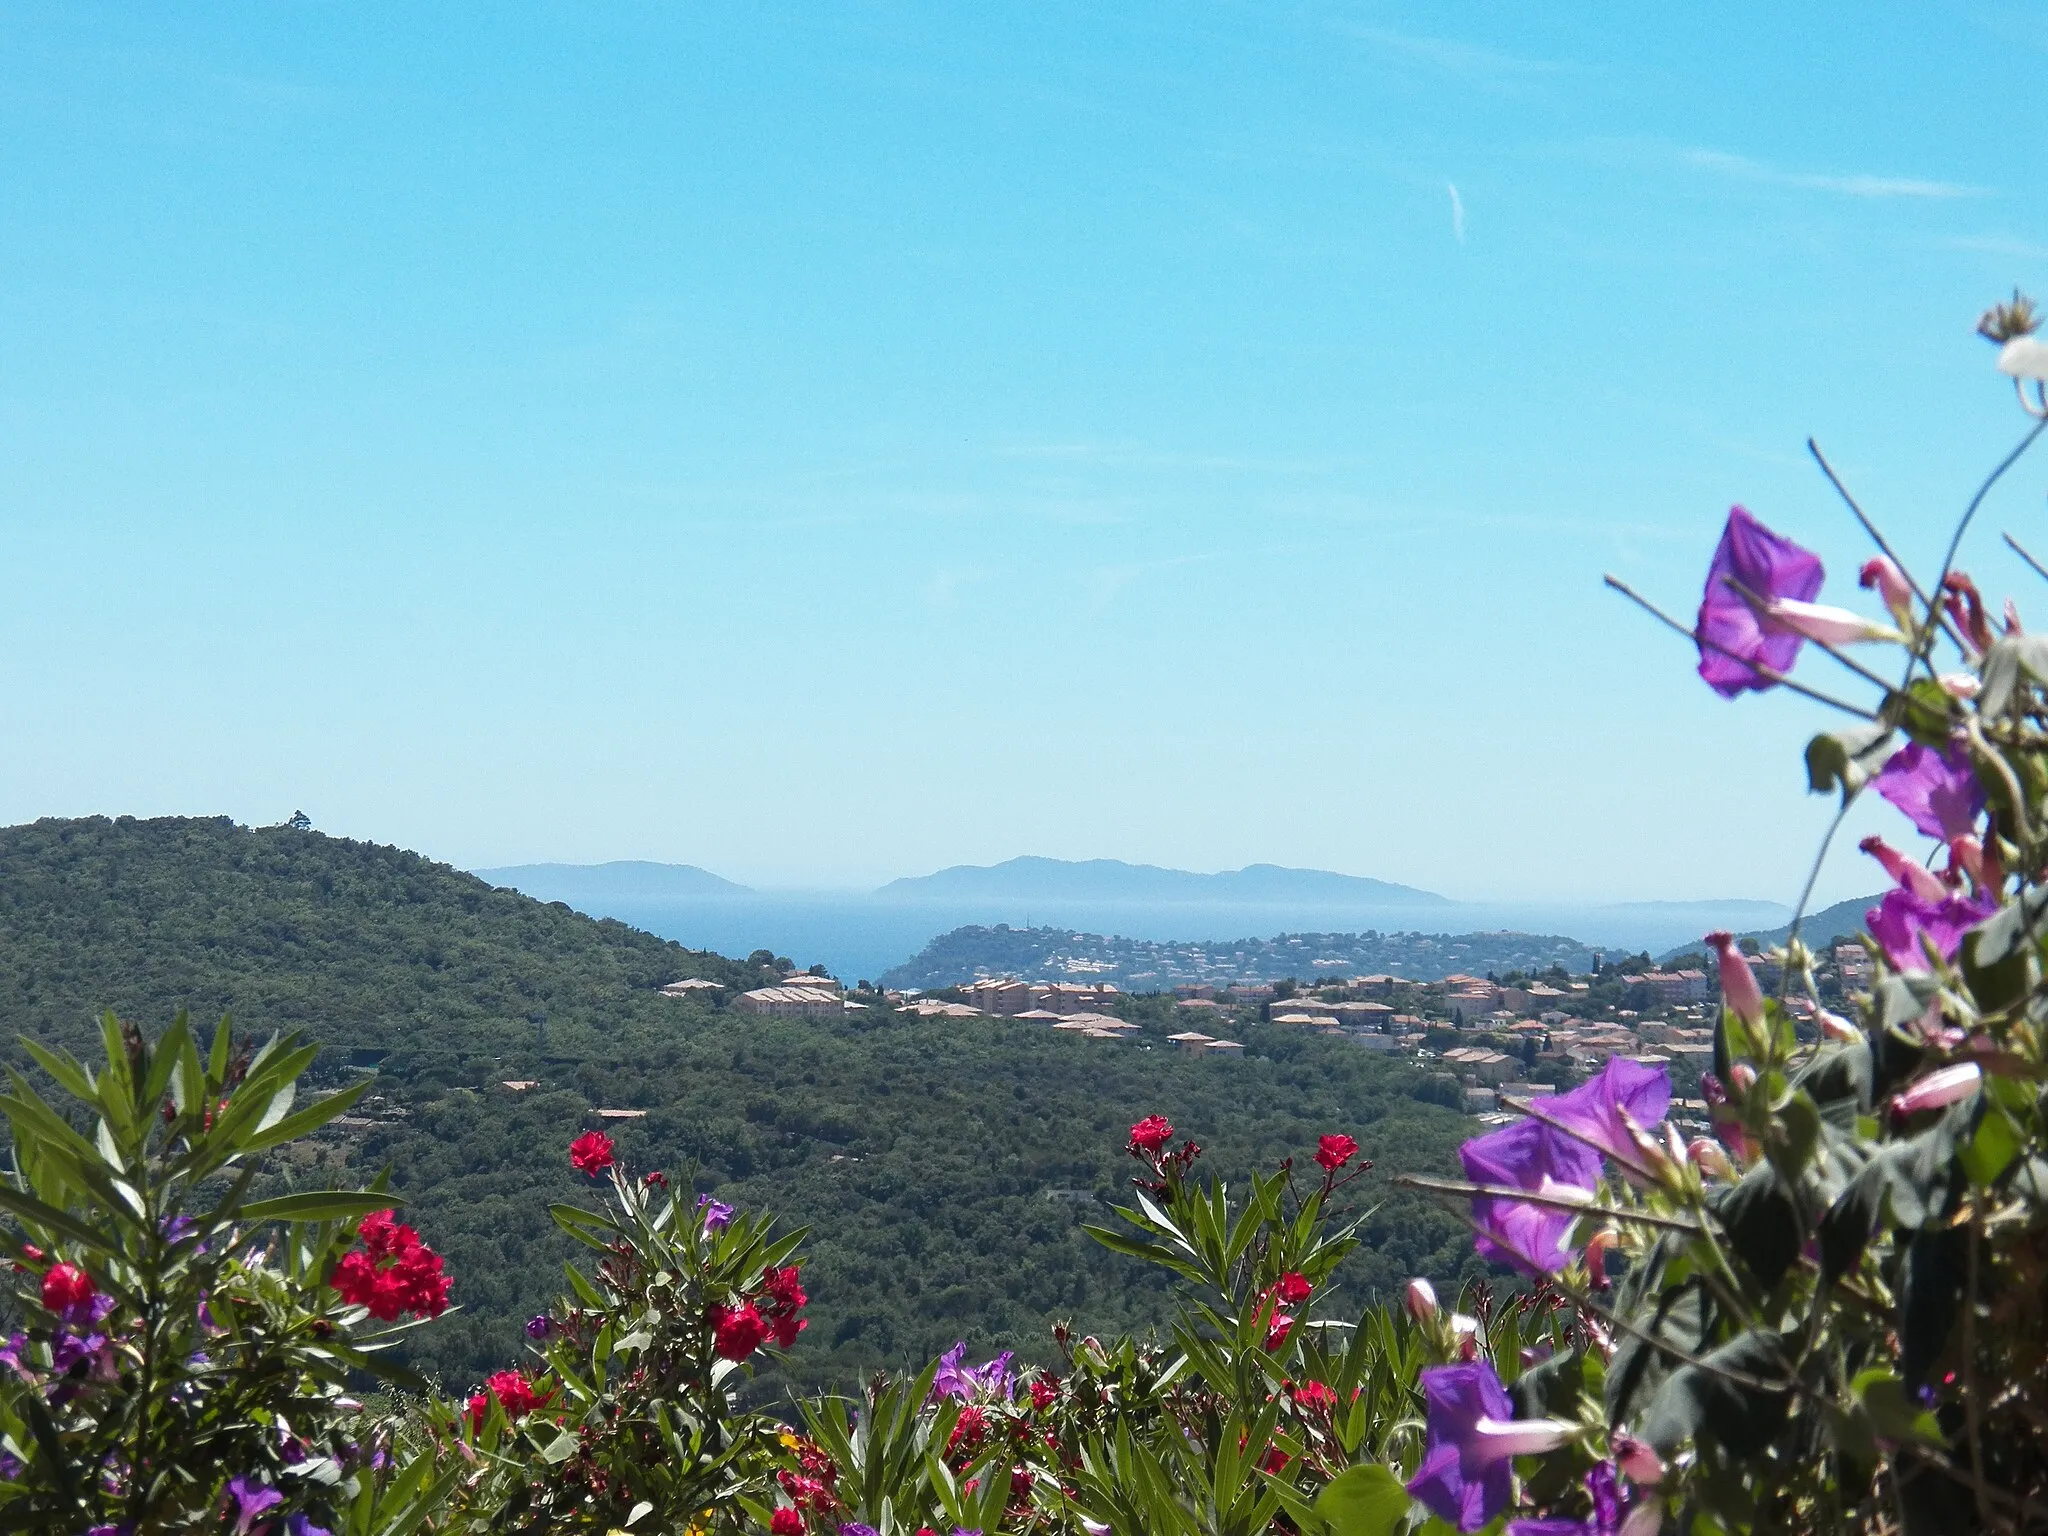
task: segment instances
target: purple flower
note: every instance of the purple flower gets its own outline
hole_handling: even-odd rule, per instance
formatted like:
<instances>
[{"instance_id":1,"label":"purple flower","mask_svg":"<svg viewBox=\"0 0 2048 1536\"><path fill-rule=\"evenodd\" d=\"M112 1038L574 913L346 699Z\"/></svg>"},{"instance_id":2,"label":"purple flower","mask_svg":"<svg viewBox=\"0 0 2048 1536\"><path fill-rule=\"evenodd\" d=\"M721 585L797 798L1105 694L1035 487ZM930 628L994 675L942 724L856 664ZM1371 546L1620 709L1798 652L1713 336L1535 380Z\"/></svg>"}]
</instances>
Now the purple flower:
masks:
<instances>
[{"instance_id":1,"label":"purple flower","mask_svg":"<svg viewBox=\"0 0 2048 1536\"><path fill-rule=\"evenodd\" d=\"M1509 1522L1506 1536L1615 1536L1622 1531L1623 1500L1613 1463L1602 1462L1595 1465L1583 1481L1593 1506L1593 1518L1585 1521L1556 1518Z\"/></svg>"},{"instance_id":2,"label":"purple flower","mask_svg":"<svg viewBox=\"0 0 2048 1536\"><path fill-rule=\"evenodd\" d=\"M1929 971L1930 965L1920 938L1925 934L1945 960L1954 958L1966 931L1996 913L1997 901L1989 896L1966 897L1954 896L1932 903L1902 888L1887 893L1879 906L1865 911L1866 925L1894 967L1904 973Z\"/></svg>"},{"instance_id":3,"label":"purple flower","mask_svg":"<svg viewBox=\"0 0 2048 1536\"><path fill-rule=\"evenodd\" d=\"M1010 1394L1012 1379L1011 1364L1014 1353L1006 1351L979 1367L965 1367L963 1363L967 1346L963 1340L941 1355L931 1391L932 1398L950 1397L966 1401L980 1394L1006 1399Z\"/></svg>"},{"instance_id":4,"label":"purple flower","mask_svg":"<svg viewBox=\"0 0 2048 1536\"><path fill-rule=\"evenodd\" d=\"M1648 1131L1663 1120L1672 1097L1667 1069L1613 1055L1593 1079L1564 1095L1531 1100L1530 1112L1583 1143L1629 1164L1640 1163L1641 1155L1629 1126Z\"/></svg>"},{"instance_id":5,"label":"purple flower","mask_svg":"<svg viewBox=\"0 0 2048 1536\"><path fill-rule=\"evenodd\" d=\"M1878 792L1906 815L1923 835L1947 841L1973 832L1986 801L1966 750L1953 744L1940 753L1916 741L1895 753L1871 782Z\"/></svg>"},{"instance_id":6,"label":"purple flower","mask_svg":"<svg viewBox=\"0 0 2048 1536\"><path fill-rule=\"evenodd\" d=\"M537 1314L525 1324L525 1332L529 1338L538 1341L545 1340L551 1335L553 1325L548 1314Z\"/></svg>"},{"instance_id":7,"label":"purple flower","mask_svg":"<svg viewBox=\"0 0 2048 1536\"><path fill-rule=\"evenodd\" d=\"M300 1513L288 1517L286 1524L288 1536L332 1536L331 1530L314 1525L306 1514Z\"/></svg>"},{"instance_id":8,"label":"purple flower","mask_svg":"<svg viewBox=\"0 0 2048 1536\"><path fill-rule=\"evenodd\" d=\"M1720 694L1731 698L1746 690L1769 688L1774 681L1755 670L1758 664L1780 674L1793 667L1803 636L1791 630L1767 626L1744 597L1728 584L1731 578L1759 599L1810 601L1821 589L1825 573L1819 557L1766 528L1739 505L1732 509L1711 563L1694 635L1700 642L1699 675Z\"/></svg>"},{"instance_id":9,"label":"purple flower","mask_svg":"<svg viewBox=\"0 0 2048 1536\"><path fill-rule=\"evenodd\" d=\"M1515 1187L1561 1199L1588 1199L1601 1174L1601 1154L1537 1119L1527 1119L1462 1144L1460 1156L1467 1178L1476 1183ZM1563 1240L1577 1219L1569 1209L1491 1196L1473 1196L1473 1216L1480 1230L1474 1244L1481 1257L1506 1261L1530 1272L1553 1273L1562 1270L1571 1258Z\"/></svg>"},{"instance_id":10,"label":"purple flower","mask_svg":"<svg viewBox=\"0 0 2048 1536\"><path fill-rule=\"evenodd\" d=\"M23 1463L10 1453L0 1450L0 1479L11 1482L18 1479L23 1469Z\"/></svg>"},{"instance_id":11,"label":"purple flower","mask_svg":"<svg viewBox=\"0 0 2048 1536\"><path fill-rule=\"evenodd\" d=\"M731 1220L734 1214L734 1206L713 1199L708 1193L699 1196L697 1206L703 1213L703 1224L706 1230L715 1231L723 1229Z\"/></svg>"},{"instance_id":12,"label":"purple flower","mask_svg":"<svg viewBox=\"0 0 2048 1536\"><path fill-rule=\"evenodd\" d=\"M874 1527L858 1522L845 1522L838 1527L838 1536L879 1536L879 1532Z\"/></svg>"},{"instance_id":13,"label":"purple flower","mask_svg":"<svg viewBox=\"0 0 2048 1536\"><path fill-rule=\"evenodd\" d=\"M247 1536L253 1525L265 1512L283 1501L284 1495L276 1489L267 1487L243 1477L236 1477L229 1480L227 1491L237 1504L237 1520L234 1528L235 1536Z\"/></svg>"},{"instance_id":14,"label":"purple flower","mask_svg":"<svg viewBox=\"0 0 2048 1536\"><path fill-rule=\"evenodd\" d=\"M1423 1460L1406 1491L1462 1532L1475 1531L1498 1515L1510 1501L1512 1458L1551 1451L1570 1441L1574 1426L1559 1420L1514 1420L1512 1404L1492 1366L1483 1362L1428 1368L1419 1374L1426 1402L1427 1438Z\"/></svg>"}]
</instances>

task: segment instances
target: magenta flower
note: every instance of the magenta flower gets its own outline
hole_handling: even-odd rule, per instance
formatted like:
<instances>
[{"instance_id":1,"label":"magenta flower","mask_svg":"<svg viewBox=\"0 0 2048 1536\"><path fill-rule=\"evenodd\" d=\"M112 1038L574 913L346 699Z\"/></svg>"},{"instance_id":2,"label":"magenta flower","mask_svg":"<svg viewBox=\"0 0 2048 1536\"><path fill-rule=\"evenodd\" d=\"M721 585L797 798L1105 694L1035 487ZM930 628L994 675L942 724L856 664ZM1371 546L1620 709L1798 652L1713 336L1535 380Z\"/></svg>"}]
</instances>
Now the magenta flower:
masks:
<instances>
[{"instance_id":1,"label":"magenta flower","mask_svg":"<svg viewBox=\"0 0 2048 1536\"><path fill-rule=\"evenodd\" d=\"M1966 750L1953 744L1940 753L1920 743L1911 743L1892 756L1871 782L1881 795L1908 816L1922 834L1946 841L1971 833L1986 803Z\"/></svg>"},{"instance_id":2,"label":"magenta flower","mask_svg":"<svg viewBox=\"0 0 2048 1536\"><path fill-rule=\"evenodd\" d=\"M1537 1119L1527 1119L1462 1144L1459 1156L1468 1179L1475 1183L1514 1187L1562 1200L1589 1201L1601 1170L1601 1154ZM1577 1218L1569 1208L1483 1195L1473 1197L1473 1216L1479 1230L1474 1247L1483 1258L1508 1262L1529 1272L1554 1273L1563 1269L1572 1257L1563 1242Z\"/></svg>"},{"instance_id":3,"label":"magenta flower","mask_svg":"<svg viewBox=\"0 0 2048 1536\"><path fill-rule=\"evenodd\" d=\"M941 1355L931 1391L932 1398L952 1397L964 1402L982 1394L1006 1399L1010 1394L1012 1352L1006 1351L979 1367L968 1367L963 1364L967 1346L963 1340Z\"/></svg>"},{"instance_id":4,"label":"magenta flower","mask_svg":"<svg viewBox=\"0 0 2048 1536\"><path fill-rule=\"evenodd\" d=\"M1791 669L1804 637L1794 630L1768 626L1743 595L1728 583L1732 579L1762 601L1785 600L1810 603L1822 586L1825 572L1819 557L1766 528L1740 506L1732 508L1710 566L1694 635L1700 643L1699 675L1724 698L1772 686L1774 679L1757 671L1759 665L1781 674Z\"/></svg>"},{"instance_id":5,"label":"magenta flower","mask_svg":"<svg viewBox=\"0 0 2048 1536\"><path fill-rule=\"evenodd\" d=\"M699 1196L697 1204L703 1215L703 1224L706 1230L713 1231L721 1230L730 1223L734 1214L734 1207L705 1194Z\"/></svg>"},{"instance_id":6,"label":"magenta flower","mask_svg":"<svg viewBox=\"0 0 2048 1536\"><path fill-rule=\"evenodd\" d=\"M1706 934L1704 941L1715 951L1717 975L1725 1006L1732 1010L1747 1024L1753 1027L1761 1021L1764 1011L1762 994L1746 957L1738 947L1732 935L1725 930Z\"/></svg>"},{"instance_id":7,"label":"magenta flower","mask_svg":"<svg viewBox=\"0 0 2048 1536\"><path fill-rule=\"evenodd\" d=\"M1632 1130L1648 1130L1663 1120L1672 1097L1667 1069L1613 1055L1593 1079L1563 1095L1532 1100L1529 1112L1576 1139L1627 1164L1640 1164L1642 1157Z\"/></svg>"},{"instance_id":8,"label":"magenta flower","mask_svg":"<svg viewBox=\"0 0 2048 1536\"><path fill-rule=\"evenodd\" d=\"M247 1536L253 1525L266 1511L283 1502L283 1493L242 1477L230 1478L227 1490L237 1504L237 1519L234 1528L235 1536Z\"/></svg>"},{"instance_id":9,"label":"magenta flower","mask_svg":"<svg viewBox=\"0 0 2048 1536\"><path fill-rule=\"evenodd\" d=\"M1929 902L1907 890L1897 888L1884 896L1880 906L1866 910L1866 927L1883 949L1890 963L1902 973L1927 972L1931 967L1922 942L1924 936L1944 959L1953 959L1966 932L1999 910L1995 898L1951 896L1939 902Z\"/></svg>"},{"instance_id":10,"label":"magenta flower","mask_svg":"<svg viewBox=\"0 0 2048 1536\"><path fill-rule=\"evenodd\" d=\"M1424 1369L1419 1375L1426 1402L1426 1443L1424 1457L1406 1491L1463 1533L1478 1530L1502 1511L1510 1500L1512 1460L1516 1455L1543 1454L1569 1442L1574 1426L1554 1419L1514 1420L1512 1404L1491 1364L1480 1362Z\"/></svg>"}]
</instances>

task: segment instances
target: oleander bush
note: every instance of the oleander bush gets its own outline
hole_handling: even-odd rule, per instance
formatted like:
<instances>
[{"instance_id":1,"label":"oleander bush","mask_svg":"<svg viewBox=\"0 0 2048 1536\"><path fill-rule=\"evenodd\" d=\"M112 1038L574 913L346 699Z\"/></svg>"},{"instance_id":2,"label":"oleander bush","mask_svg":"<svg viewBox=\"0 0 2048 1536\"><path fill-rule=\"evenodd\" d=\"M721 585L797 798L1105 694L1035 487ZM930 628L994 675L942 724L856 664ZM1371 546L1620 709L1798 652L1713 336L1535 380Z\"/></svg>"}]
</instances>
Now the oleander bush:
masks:
<instances>
[{"instance_id":1,"label":"oleander bush","mask_svg":"<svg viewBox=\"0 0 2048 1536\"><path fill-rule=\"evenodd\" d=\"M344 1113L360 1088L299 1105L296 1084L315 1052L291 1037L246 1049L223 1020L203 1045L182 1017L153 1040L108 1015L97 1066L30 1044L53 1093L10 1071L11 1170L0 1182L0 1242L16 1278L0 1379L0 1529L136 1535L203 1530L245 1536L402 1536L415 1531L924 1536L1507 1532L1507 1536L2048 1531L2048 641L1990 605L1953 559L1977 507L2048 426L2048 351L2018 298L1982 321L2031 418L2024 438L1973 498L1934 577L1922 583L1884 542L1859 575L1884 615L1821 604L1820 559L1737 507L1729 516L1689 638L1719 694L1788 687L1847 717L1806 749L1810 785L1848 806L1868 788L1898 809L1920 849L1863 843L1894 885L1866 917L1877 979L1854 1020L1823 1009L1796 923L1770 998L1729 935L1712 935L1724 1005L1707 1095L1715 1136L1681 1140L1662 1067L1626 1059L1461 1147L1462 1179L1400 1176L1457 1208L1499 1278L1442 1304L1425 1276L1395 1305L1346 1310L1334 1277L1371 1217L1357 1142L1339 1133L1232 1188L1203 1174L1200 1149L1157 1114L1130 1127L1131 1193L1093 1240L1170 1278L1171 1310L1145 1340L1056 1335L1056 1367L948 1352L922 1370L760 1411L740 1388L807 1327L801 1233L697 1194L688 1178L626 1167L609 1137L586 1132L565 1153L599 1200L549 1213L591 1256L527 1328L528 1353L452 1399L394 1365L394 1344L458 1304L460 1284L388 1189L251 1195L266 1154ZM1808 649L1843 667L1858 691L1849 698L1789 675Z\"/></svg>"}]
</instances>

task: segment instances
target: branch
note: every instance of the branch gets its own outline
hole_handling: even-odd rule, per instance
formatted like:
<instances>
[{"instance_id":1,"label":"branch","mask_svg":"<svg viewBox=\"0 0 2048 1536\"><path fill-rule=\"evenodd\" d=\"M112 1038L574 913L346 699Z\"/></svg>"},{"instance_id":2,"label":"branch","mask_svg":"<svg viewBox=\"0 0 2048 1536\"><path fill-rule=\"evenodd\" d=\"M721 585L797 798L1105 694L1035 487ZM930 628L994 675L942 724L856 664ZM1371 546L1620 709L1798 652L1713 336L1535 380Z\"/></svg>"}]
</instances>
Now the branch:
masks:
<instances>
[{"instance_id":1,"label":"branch","mask_svg":"<svg viewBox=\"0 0 2048 1536\"><path fill-rule=\"evenodd\" d=\"M1700 647L1728 656L1747 665L1758 677L1822 704L1872 722L1878 721L1880 717L1871 711L1835 698L1803 684L1772 668L1743 656L1698 634L1662 611L1612 574L1604 576L1605 584L1638 605L1653 617Z\"/></svg>"}]
</instances>

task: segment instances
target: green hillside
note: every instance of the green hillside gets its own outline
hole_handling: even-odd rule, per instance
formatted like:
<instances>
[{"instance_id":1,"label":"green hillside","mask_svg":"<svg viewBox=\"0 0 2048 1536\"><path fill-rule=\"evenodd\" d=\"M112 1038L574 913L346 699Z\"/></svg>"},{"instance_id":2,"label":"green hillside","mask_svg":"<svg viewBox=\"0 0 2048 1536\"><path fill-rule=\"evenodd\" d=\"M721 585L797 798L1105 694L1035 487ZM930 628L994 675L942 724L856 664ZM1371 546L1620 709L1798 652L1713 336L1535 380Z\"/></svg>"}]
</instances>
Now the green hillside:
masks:
<instances>
[{"instance_id":1,"label":"green hillside","mask_svg":"<svg viewBox=\"0 0 2048 1536\"><path fill-rule=\"evenodd\" d=\"M1121 1187L1123 1130L1146 1112L1163 1112L1210 1149L1205 1161L1230 1174L1292 1154L1304 1160L1320 1131L1349 1130L1380 1169L1354 1188L1370 1203L1396 1168L1447 1169L1469 1122L1432 1102L1446 1085L1342 1043L1254 1027L1243 1062L1186 1057L1165 1046L1173 1009L1163 999L1131 999L1145 1045L1067 1039L1030 1024L909 1019L878 1006L826 1022L768 1021L656 995L658 985L688 974L748 985L749 968L505 891L407 852L284 829L245 829L221 820L87 820L0 830L0 1033L81 1044L94 1009L111 1006L154 1031L181 1005L203 1018L231 1009L240 1029L301 1029L333 1047L326 1080L348 1079L347 1051L387 1050L371 1100L305 1164L278 1170L297 1184L388 1166L420 1230L447 1255L464 1311L421 1333L417 1361L460 1386L517 1354L521 1321L558 1289L564 1242L545 1219L543 1203L577 1194L563 1148L605 1108L646 1110L645 1118L608 1122L632 1167L660 1168L808 1227L813 1323L790 1367L803 1382L847 1381L880 1363L926 1359L957 1337L1040 1355L1053 1317L1099 1331L1140 1327L1158 1314L1154 1277L1086 1240L1078 1225L1096 1211L1072 1195ZM1387 1199L1346 1277L1360 1297L1422 1271L1446 1279L1471 1262L1461 1223L1438 1208L1406 1196Z\"/></svg>"}]
</instances>

